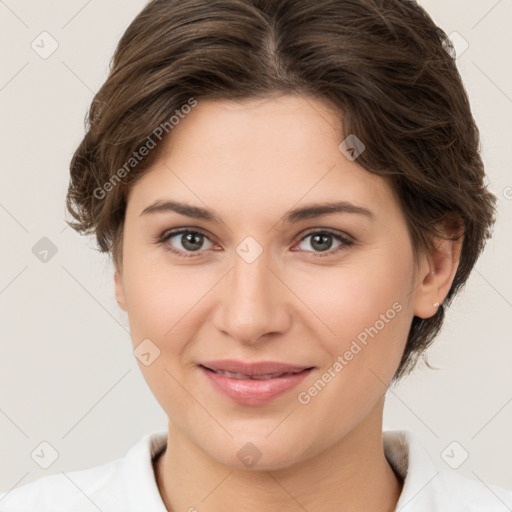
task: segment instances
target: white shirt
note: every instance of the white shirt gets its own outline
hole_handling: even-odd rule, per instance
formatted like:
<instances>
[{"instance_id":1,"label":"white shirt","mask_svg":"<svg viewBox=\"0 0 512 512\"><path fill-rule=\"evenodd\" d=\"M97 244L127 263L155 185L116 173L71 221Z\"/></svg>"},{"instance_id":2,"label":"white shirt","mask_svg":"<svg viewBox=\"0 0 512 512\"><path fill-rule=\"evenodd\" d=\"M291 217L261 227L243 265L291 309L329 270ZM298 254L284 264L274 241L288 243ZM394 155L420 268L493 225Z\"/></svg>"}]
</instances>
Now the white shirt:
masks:
<instances>
[{"instance_id":1,"label":"white shirt","mask_svg":"<svg viewBox=\"0 0 512 512\"><path fill-rule=\"evenodd\" d=\"M165 448L167 437L166 431L143 436L123 457L92 468L47 476L0 494L0 512L106 512L167 512L158 490L152 464L153 458ZM429 456L409 431L383 431L384 452L388 461L405 482L395 512L498 512L512 511L512 492L499 487L461 476L449 470L437 470Z\"/></svg>"}]
</instances>

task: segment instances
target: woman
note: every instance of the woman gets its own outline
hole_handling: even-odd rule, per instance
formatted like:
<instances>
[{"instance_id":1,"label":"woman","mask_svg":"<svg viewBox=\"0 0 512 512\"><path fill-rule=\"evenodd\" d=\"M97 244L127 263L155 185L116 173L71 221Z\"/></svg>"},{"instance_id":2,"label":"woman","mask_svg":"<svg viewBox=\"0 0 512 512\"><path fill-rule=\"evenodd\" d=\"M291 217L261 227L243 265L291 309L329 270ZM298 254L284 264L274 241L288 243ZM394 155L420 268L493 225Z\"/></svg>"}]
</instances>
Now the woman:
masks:
<instances>
[{"instance_id":1,"label":"woman","mask_svg":"<svg viewBox=\"0 0 512 512\"><path fill-rule=\"evenodd\" d=\"M117 304L128 314L134 350L147 383L169 418L168 431L144 437L123 458L95 468L48 477L16 489L0 499L3 510L202 511L330 510L407 511L511 510L512 494L507 490L436 469L412 435L402 431L381 432L386 387L409 373L441 328L447 306L464 285L492 230L495 198L485 187L478 132L445 35L415 2L404 0L223 0L151 1L125 32L115 52L110 75L90 106L88 131L72 159L68 204L76 231L96 234L100 249L113 255Z\"/></svg>"}]
</instances>

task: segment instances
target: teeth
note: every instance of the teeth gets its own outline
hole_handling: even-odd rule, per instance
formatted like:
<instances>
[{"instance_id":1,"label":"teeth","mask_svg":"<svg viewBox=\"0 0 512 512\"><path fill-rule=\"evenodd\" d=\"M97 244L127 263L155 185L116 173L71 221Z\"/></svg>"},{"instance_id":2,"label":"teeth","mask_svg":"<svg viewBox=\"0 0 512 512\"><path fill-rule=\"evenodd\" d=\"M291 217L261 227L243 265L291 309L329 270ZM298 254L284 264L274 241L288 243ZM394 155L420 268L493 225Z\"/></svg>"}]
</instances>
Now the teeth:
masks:
<instances>
[{"instance_id":1,"label":"teeth","mask_svg":"<svg viewBox=\"0 0 512 512\"><path fill-rule=\"evenodd\" d=\"M273 373L265 375L256 376L256 375L250 377L250 378L258 380L262 380L267 379L280 377L287 374L286 372L279 372L277 373Z\"/></svg>"},{"instance_id":2,"label":"teeth","mask_svg":"<svg viewBox=\"0 0 512 512\"><path fill-rule=\"evenodd\" d=\"M232 378L241 379L249 379L262 380L275 378L280 377L288 373L286 372L282 372L272 373L264 375L256 375L250 376L243 374L234 372L213 370L215 374L225 375Z\"/></svg>"}]
</instances>

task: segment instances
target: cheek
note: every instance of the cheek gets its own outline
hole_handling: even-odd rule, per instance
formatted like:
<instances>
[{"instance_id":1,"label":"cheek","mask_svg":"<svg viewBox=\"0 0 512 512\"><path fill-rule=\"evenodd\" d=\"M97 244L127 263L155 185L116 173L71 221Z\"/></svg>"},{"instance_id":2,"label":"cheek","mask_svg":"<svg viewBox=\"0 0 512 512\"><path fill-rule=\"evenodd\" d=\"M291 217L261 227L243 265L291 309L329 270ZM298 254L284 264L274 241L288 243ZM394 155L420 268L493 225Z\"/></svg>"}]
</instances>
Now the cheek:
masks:
<instances>
[{"instance_id":1,"label":"cheek","mask_svg":"<svg viewBox=\"0 0 512 512\"><path fill-rule=\"evenodd\" d=\"M389 245L367 252L359 258L353 258L348 264L336 269L331 269L323 275L318 273L305 284L302 293L307 293L308 305L322 321L315 320L310 326L327 356L323 361L328 369L341 356L343 369L338 368L335 387L356 386L361 390L365 388L383 388L391 378L397 367L404 349L412 318L411 307L411 280L413 269L412 252L404 239L403 244ZM380 382L379 376L385 383Z\"/></svg>"},{"instance_id":2,"label":"cheek","mask_svg":"<svg viewBox=\"0 0 512 512\"><path fill-rule=\"evenodd\" d=\"M301 286L301 296L307 297L307 302L313 312L322 319L333 334L340 340L355 337L360 332L376 323L389 310L389 316L393 321L397 309L405 310L410 300L410 283L413 267L407 262L397 263L395 259L381 254L372 258L365 258L322 274L317 272L306 277Z\"/></svg>"},{"instance_id":3,"label":"cheek","mask_svg":"<svg viewBox=\"0 0 512 512\"><path fill-rule=\"evenodd\" d=\"M324 355L322 368L315 379L300 389L297 401L310 422L318 417L317 429L329 428L334 438L344 435L366 417L384 393L399 364L405 346L412 316L408 302L408 274L405 266L402 275L369 268L366 272L353 271L339 276L340 286L333 288L332 281L329 285L329 299L321 311L321 295L316 296L317 312L335 333L326 335L324 326L318 327L316 337Z\"/></svg>"},{"instance_id":4,"label":"cheek","mask_svg":"<svg viewBox=\"0 0 512 512\"><path fill-rule=\"evenodd\" d=\"M165 262L165 255L158 258L149 258L143 253L133 252L126 256L125 267L125 291L127 298L129 320L133 338L147 337L162 340L179 339L178 333L184 329L194 315L194 311L200 300L215 284L215 276L200 266L174 266Z\"/></svg>"},{"instance_id":5,"label":"cheek","mask_svg":"<svg viewBox=\"0 0 512 512\"><path fill-rule=\"evenodd\" d=\"M200 300L211 287L209 283L214 276L208 275L198 267L172 266L161 255L158 261L143 252L132 251L126 254L124 265L125 273L124 280L131 337L135 352L141 342L148 339L156 345L158 356L147 366L140 358L139 368L154 396L172 420L179 423L180 419L186 417L187 409L194 410L194 405L186 392L178 382L183 382L182 360L187 358L183 355L189 343L196 336L202 304Z\"/></svg>"}]
</instances>

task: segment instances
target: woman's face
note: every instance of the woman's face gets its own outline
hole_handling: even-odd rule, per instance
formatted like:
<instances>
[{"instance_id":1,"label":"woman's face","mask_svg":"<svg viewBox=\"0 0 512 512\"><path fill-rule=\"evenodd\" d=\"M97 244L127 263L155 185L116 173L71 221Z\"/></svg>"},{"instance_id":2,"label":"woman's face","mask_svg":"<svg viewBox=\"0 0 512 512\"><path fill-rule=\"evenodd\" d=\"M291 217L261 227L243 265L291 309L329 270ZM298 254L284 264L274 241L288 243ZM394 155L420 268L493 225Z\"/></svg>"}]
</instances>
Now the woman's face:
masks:
<instances>
[{"instance_id":1,"label":"woman's face","mask_svg":"<svg viewBox=\"0 0 512 512\"><path fill-rule=\"evenodd\" d=\"M364 170L341 151L340 116L320 100L293 96L240 103L202 101L174 128L161 159L130 190L125 218L122 274L116 273L116 297L128 314L132 338L144 377L176 429L212 459L231 466L244 467L244 455L259 457L258 468L284 468L330 449L382 407L382 396L400 362L412 318L426 301L420 283L429 270L423 263L415 273L412 248L404 217L385 180ZM239 368L238 376L219 375L203 367L224 360L244 362L276 362L312 370L264 379L262 374L275 373L278 368ZM166 208L146 210L156 203L182 203L198 215L188 215ZM339 202L339 210L317 215L311 208Z\"/></svg>"}]
</instances>

